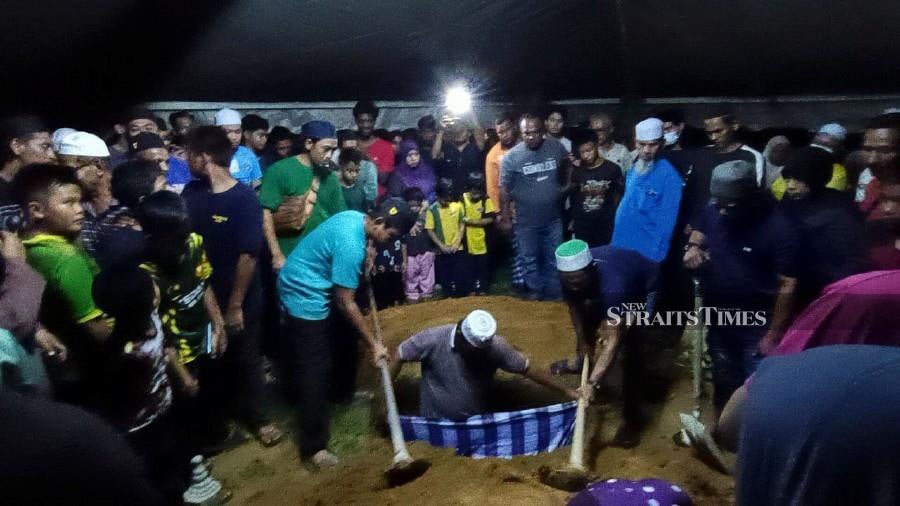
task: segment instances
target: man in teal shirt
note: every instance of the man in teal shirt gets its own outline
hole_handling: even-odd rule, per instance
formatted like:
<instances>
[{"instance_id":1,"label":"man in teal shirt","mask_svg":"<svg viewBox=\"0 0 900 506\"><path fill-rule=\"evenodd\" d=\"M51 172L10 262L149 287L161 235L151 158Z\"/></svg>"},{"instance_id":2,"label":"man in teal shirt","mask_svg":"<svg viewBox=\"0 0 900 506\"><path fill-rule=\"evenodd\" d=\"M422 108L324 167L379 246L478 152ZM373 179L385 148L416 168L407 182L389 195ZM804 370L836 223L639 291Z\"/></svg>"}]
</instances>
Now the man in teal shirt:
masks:
<instances>
[{"instance_id":1,"label":"man in teal shirt","mask_svg":"<svg viewBox=\"0 0 900 506\"><path fill-rule=\"evenodd\" d=\"M382 242L392 240L407 233L413 224L413 218L404 202L390 198L368 215L355 211L345 211L332 216L303 238L285 262L278 279L278 291L286 314L282 334L287 380L291 386L298 406L298 426L300 434L300 455L307 467L315 469L337 465L337 457L327 450L330 433L330 403L352 393L353 385L345 379L352 378L357 368L357 333L365 340L372 352L375 364L388 358L387 349L376 338L354 299L366 253L367 240ZM347 330L342 332L341 322L349 323ZM340 314L331 314L332 304ZM351 388L345 392L338 386Z\"/></svg>"}]
</instances>

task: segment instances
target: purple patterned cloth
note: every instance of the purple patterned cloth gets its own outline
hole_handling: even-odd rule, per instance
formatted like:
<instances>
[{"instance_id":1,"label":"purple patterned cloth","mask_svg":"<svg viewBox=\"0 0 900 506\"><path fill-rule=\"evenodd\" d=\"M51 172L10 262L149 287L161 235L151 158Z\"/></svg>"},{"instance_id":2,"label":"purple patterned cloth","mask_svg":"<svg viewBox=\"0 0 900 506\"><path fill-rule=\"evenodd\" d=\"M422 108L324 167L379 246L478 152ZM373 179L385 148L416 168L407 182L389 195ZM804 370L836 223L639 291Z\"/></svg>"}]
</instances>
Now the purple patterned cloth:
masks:
<instances>
[{"instance_id":1,"label":"purple patterned cloth","mask_svg":"<svg viewBox=\"0 0 900 506\"><path fill-rule=\"evenodd\" d=\"M567 506L689 506L694 503L681 487L659 479L646 479L638 481L613 478L592 483L576 495L569 502Z\"/></svg>"}]
</instances>

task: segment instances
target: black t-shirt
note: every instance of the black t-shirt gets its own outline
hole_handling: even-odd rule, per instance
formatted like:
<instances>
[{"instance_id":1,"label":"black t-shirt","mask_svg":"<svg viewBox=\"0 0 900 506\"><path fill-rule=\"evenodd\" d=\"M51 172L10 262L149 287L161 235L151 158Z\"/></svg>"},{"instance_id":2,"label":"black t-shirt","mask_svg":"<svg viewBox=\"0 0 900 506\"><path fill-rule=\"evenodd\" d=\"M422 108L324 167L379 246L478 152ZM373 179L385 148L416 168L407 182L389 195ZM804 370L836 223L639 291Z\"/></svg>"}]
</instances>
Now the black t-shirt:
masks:
<instances>
[{"instance_id":1,"label":"black t-shirt","mask_svg":"<svg viewBox=\"0 0 900 506\"><path fill-rule=\"evenodd\" d=\"M223 193L211 193L208 182L201 180L196 180L186 185L182 195L187 205L194 231L203 237L208 258L213 268L211 284L223 313L227 307L233 286L236 269L240 255L245 253L257 258L263 245L262 222L262 209L253 190L239 183ZM252 320L260 315L261 286L258 265L246 294L243 305L245 320Z\"/></svg>"},{"instance_id":2,"label":"black t-shirt","mask_svg":"<svg viewBox=\"0 0 900 506\"><path fill-rule=\"evenodd\" d=\"M682 200L682 208L681 218L686 220L690 223L699 218L698 214L703 212L709 201L711 176L715 167L726 162L737 160L747 161L756 167L758 174L762 173L762 181L766 181L764 172L765 164L761 154L745 145L731 152L721 153L713 146L706 147L695 150L684 151L680 154L674 155L678 161L674 164L680 171L684 171L686 182Z\"/></svg>"},{"instance_id":3,"label":"black t-shirt","mask_svg":"<svg viewBox=\"0 0 900 506\"><path fill-rule=\"evenodd\" d=\"M617 205L624 189L624 179L618 165L605 160L598 166L593 168L575 167L572 173L572 188L570 196L571 214L573 220L575 237L585 241L592 247L608 244L611 238Z\"/></svg>"},{"instance_id":4,"label":"black t-shirt","mask_svg":"<svg viewBox=\"0 0 900 506\"><path fill-rule=\"evenodd\" d=\"M484 159L482 153L475 144L470 142L461 152L456 146L446 140L442 146L443 159L435 162L439 178L449 178L453 183L453 191L457 196L461 196L464 191L468 174L474 172L483 173L484 167Z\"/></svg>"},{"instance_id":5,"label":"black t-shirt","mask_svg":"<svg viewBox=\"0 0 900 506\"><path fill-rule=\"evenodd\" d=\"M798 250L798 233L781 212L770 203L760 205L752 211L754 215L744 222L728 226L714 206L708 205L699 222L693 224L705 234L705 243L711 255L711 261L702 272L704 281L705 302L712 306L751 310L771 311L778 291L778 275L795 278L797 274Z\"/></svg>"}]
</instances>

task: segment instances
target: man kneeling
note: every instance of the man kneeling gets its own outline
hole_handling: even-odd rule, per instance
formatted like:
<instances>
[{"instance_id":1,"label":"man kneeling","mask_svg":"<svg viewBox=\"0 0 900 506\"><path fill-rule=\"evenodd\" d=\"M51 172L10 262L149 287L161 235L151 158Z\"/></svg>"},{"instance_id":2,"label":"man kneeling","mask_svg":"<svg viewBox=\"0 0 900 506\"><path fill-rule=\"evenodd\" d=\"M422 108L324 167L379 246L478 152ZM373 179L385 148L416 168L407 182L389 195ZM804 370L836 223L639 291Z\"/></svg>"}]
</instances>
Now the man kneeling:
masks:
<instances>
[{"instance_id":1,"label":"man kneeling","mask_svg":"<svg viewBox=\"0 0 900 506\"><path fill-rule=\"evenodd\" d=\"M488 411L487 400L497 369L522 375L536 382L564 393L572 398L577 398L577 392L555 382L547 373L531 367L527 357L513 348L503 337L495 335L497 324L493 316L485 310L475 310L459 323L439 326L427 329L407 339L394 352L391 365L395 376L404 362L422 362L422 377L420 385L421 415L425 417L461 420Z\"/></svg>"}]
</instances>

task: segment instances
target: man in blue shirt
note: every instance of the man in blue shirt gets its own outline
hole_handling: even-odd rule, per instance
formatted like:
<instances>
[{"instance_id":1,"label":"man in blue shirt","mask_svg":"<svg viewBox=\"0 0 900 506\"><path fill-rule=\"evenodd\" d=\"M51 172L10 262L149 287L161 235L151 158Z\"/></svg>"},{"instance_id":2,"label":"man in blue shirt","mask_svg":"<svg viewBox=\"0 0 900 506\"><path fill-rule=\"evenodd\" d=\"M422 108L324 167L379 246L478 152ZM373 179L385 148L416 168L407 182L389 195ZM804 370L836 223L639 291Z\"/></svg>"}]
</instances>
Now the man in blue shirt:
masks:
<instances>
[{"instance_id":1,"label":"man in blue shirt","mask_svg":"<svg viewBox=\"0 0 900 506\"><path fill-rule=\"evenodd\" d=\"M617 211L611 245L635 251L654 262L660 263L667 255L681 200L683 181L671 163L657 156L664 146L662 122L656 118L648 118L637 124L635 130L638 156L627 173L625 192Z\"/></svg>"},{"instance_id":2,"label":"man in blue shirt","mask_svg":"<svg viewBox=\"0 0 900 506\"><path fill-rule=\"evenodd\" d=\"M657 264L634 251L605 245L590 250L586 242L575 239L562 244L555 251L556 267L576 335L576 352L574 361L561 360L551 365L551 372L555 374L579 374L585 357L594 357L596 345L600 341L601 346L588 382L592 389L602 381L621 345L624 349L622 392L623 405L621 425L615 437L616 444L628 448L638 445L642 420L640 410L640 395L644 372L642 351L644 347L639 333L633 332L627 334L629 324L649 325L649 321L629 317L630 308L644 302L656 283ZM640 312L645 318L648 312L645 306Z\"/></svg>"},{"instance_id":3,"label":"man in blue shirt","mask_svg":"<svg viewBox=\"0 0 900 506\"><path fill-rule=\"evenodd\" d=\"M758 186L754 165L744 160L733 160L713 168L709 192L711 202L695 221L691 239L685 247L684 263L690 269L703 268L701 275L704 285L704 305L728 310L753 312L766 316L759 325L728 324L720 326L718 317L712 317L707 338L712 364L714 390L713 401L717 416L732 394L755 370L762 356L769 346L778 342L790 321L797 276L798 235L796 230Z\"/></svg>"},{"instance_id":4,"label":"man in blue shirt","mask_svg":"<svg viewBox=\"0 0 900 506\"><path fill-rule=\"evenodd\" d=\"M403 236L412 227L413 219L405 202L395 199L389 199L368 215L355 211L343 211L329 218L306 236L288 257L279 275L278 289L286 315L282 334L286 372L298 407L299 448L301 457L308 467L315 469L337 465L337 457L327 450L330 433L330 403L351 392L338 391L347 384L346 377L353 378L357 367L357 333L365 340L372 352L375 364L388 359L387 348L378 341L355 301L355 296L366 255L366 241L384 242ZM349 321L349 329L344 331L338 326ZM331 313L332 305L338 309L338 315Z\"/></svg>"},{"instance_id":5,"label":"man in blue shirt","mask_svg":"<svg viewBox=\"0 0 900 506\"><path fill-rule=\"evenodd\" d=\"M227 108L223 108L215 114L215 125L221 128L226 134L234 151L229 167L229 171L232 177L245 185L255 189L261 184L262 173L257 156L252 150L241 144L243 136L242 119L238 111Z\"/></svg>"}]
</instances>

